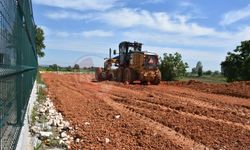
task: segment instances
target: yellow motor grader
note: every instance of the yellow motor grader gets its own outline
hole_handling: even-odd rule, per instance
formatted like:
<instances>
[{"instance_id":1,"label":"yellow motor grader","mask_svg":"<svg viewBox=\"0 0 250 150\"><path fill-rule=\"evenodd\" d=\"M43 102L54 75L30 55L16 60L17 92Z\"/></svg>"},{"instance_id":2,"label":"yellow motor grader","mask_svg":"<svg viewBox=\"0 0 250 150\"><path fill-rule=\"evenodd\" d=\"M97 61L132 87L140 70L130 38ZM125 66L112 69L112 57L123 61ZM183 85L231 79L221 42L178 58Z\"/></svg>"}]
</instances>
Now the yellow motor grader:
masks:
<instances>
[{"instance_id":1,"label":"yellow motor grader","mask_svg":"<svg viewBox=\"0 0 250 150\"><path fill-rule=\"evenodd\" d=\"M109 58L107 59L106 60L104 64L104 68L97 68L96 71L96 80L99 81L110 80L114 80L118 82L124 82L128 84L130 84L134 82L135 81L139 81L142 83L148 83L152 84L157 85L160 83L161 79L161 73L158 67L159 62L158 57L158 55L154 53L145 51L142 51L142 44L137 42L132 43L130 42L124 41L119 44L119 51L118 56L115 49L112 54L117 55L117 56L111 58L111 50L110 48L109 54ZM115 69L111 68L114 66L118 68Z\"/></svg>"}]
</instances>

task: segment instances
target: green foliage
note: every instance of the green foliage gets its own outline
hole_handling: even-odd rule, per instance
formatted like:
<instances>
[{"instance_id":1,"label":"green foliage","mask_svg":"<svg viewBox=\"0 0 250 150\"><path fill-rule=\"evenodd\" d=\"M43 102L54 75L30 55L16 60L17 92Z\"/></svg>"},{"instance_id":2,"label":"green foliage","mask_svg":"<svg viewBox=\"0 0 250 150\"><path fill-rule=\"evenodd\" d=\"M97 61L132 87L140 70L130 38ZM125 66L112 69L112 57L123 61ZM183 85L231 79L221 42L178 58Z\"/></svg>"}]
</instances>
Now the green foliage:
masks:
<instances>
[{"instance_id":1,"label":"green foliage","mask_svg":"<svg viewBox=\"0 0 250 150\"><path fill-rule=\"evenodd\" d=\"M59 71L59 66L56 64L52 64L54 65L49 65L48 71Z\"/></svg>"},{"instance_id":2,"label":"green foliage","mask_svg":"<svg viewBox=\"0 0 250 150\"><path fill-rule=\"evenodd\" d=\"M37 54L40 58L45 56L44 50L43 52L42 50L46 47L44 43L45 38L44 37L44 32L42 28L36 26L36 30L35 32L36 34L35 41Z\"/></svg>"},{"instance_id":3,"label":"green foliage","mask_svg":"<svg viewBox=\"0 0 250 150\"><path fill-rule=\"evenodd\" d=\"M220 75L220 72L218 71L214 71L213 73L213 77L214 76Z\"/></svg>"},{"instance_id":4,"label":"green foliage","mask_svg":"<svg viewBox=\"0 0 250 150\"><path fill-rule=\"evenodd\" d=\"M75 64L73 68L75 70L79 70L80 68L81 67L77 64Z\"/></svg>"},{"instance_id":5,"label":"green foliage","mask_svg":"<svg viewBox=\"0 0 250 150\"><path fill-rule=\"evenodd\" d=\"M250 80L250 40L248 41L243 41L240 46L237 46L233 53L229 52L228 53L225 60L221 64L221 68L222 72L229 82L235 81L246 80Z\"/></svg>"},{"instance_id":6,"label":"green foliage","mask_svg":"<svg viewBox=\"0 0 250 150\"><path fill-rule=\"evenodd\" d=\"M164 80L168 80L168 81L177 79L178 78L183 77L186 73L186 68L188 68L188 64L183 62L181 54L177 53L173 54L168 54L166 52L160 62L160 68L162 75L162 79Z\"/></svg>"},{"instance_id":7,"label":"green foliage","mask_svg":"<svg viewBox=\"0 0 250 150\"><path fill-rule=\"evenodd\" d=\"M65 68L67 72L68 71L71 72L72 71L72 67L70 66L69 66Z\"/></svg>"},{"instance_id":8,"label":"green foliage","mask_svg":"<svg viewBox=\"0 0 250 150\"><path fill-rule=\"evenodd\" d=\"M204 75L212 75L212 71L210 70L206 71L205 70Z\"/></svg>"},{"instance_id":9,"label":"green foliage","mask_svg":"<svg viewBox=\"0 0 250 150\"><path fill-rule=\"evenodd\" d=\"M199 77L202 76L203 72L203 67L201 61L198 61L196 67L197 72Z\"/></svg>"},{"instance_id":10,"label":"green foliage","mask_svg":"<svg viewBox=\"0 0 250 150\"><path fill-rule=\"evenodd\" d=\"M194 74L197 74L197 71L195 67L193 69L192 67L192 72L190 73Z\"/></svg>"}]
</instances>

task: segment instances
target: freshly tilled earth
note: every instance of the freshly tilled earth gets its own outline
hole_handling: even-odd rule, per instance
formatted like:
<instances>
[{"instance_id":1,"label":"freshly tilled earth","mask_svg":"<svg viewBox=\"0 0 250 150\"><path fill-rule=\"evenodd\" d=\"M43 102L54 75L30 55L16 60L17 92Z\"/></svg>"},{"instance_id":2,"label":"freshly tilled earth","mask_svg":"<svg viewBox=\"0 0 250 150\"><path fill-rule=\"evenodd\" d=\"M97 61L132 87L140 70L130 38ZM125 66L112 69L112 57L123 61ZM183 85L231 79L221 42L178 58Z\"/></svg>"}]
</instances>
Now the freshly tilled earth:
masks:
<instances>
[{"instance_id":1,"label":"freshly tilled earth","mask_svg":"<svg viewBox=\"0 0 250 150\"><path fill-rule=\"evenodd\" d=\"M71 144L72 149L172 149L239 149L246 150L250 149L250 98L249 100L250 85L243 83L220 85L213 85L194 82L195 86L192 86L193 82L187 83L163 83L157 86L136 84L130 85L109 81L101 82L95 82L92 74L61 74L45 73L41 75L48 86L48 95L53 101L56 107L76 129L75 138L81 138L80 142ZM233 93L227 90L233 89ZM232 88L238 86L243 88ZM205 90L205 85L209 90Z\"/></svg>"}]
</instances>

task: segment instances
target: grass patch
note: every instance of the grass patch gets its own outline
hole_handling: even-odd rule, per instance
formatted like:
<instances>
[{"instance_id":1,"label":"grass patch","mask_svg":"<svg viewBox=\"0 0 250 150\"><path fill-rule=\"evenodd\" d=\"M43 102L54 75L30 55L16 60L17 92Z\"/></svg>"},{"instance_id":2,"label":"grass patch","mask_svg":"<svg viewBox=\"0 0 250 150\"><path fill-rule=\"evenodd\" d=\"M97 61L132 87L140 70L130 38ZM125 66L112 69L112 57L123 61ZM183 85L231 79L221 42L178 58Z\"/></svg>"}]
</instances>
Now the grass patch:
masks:
<instances>
[{"instance_id":1,"label":"grass patch","mask_svg":"<svg viewBox=\"0 0 250 150\"><path fill-rule=\"evenodd\" d=\"M189 76L184 77L181 79L178 80L182 81L197 80L197 81L209 83L227 83L226 80L227 79L223 76L221 75L204 75L200 77L196 76L189 75Z\"/></svg>"}]
</instances>

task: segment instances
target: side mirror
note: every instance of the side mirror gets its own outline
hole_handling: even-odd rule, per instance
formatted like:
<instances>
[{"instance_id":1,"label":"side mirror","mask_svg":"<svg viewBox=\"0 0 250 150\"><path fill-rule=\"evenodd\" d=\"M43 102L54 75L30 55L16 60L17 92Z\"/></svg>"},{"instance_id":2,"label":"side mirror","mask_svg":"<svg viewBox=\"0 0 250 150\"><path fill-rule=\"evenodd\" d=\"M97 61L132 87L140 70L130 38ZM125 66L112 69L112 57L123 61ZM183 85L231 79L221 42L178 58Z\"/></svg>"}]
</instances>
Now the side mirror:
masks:
<instances>
[{"instance_id":1,"label":"side mirror","mask_svg":"<svg viewBox=\"0 0 250 150\"><path fill-rule=\"evenodd\" d=\"M113 54L116 55L116 50L113 50Z\"/></svg>"}]
</instances>

